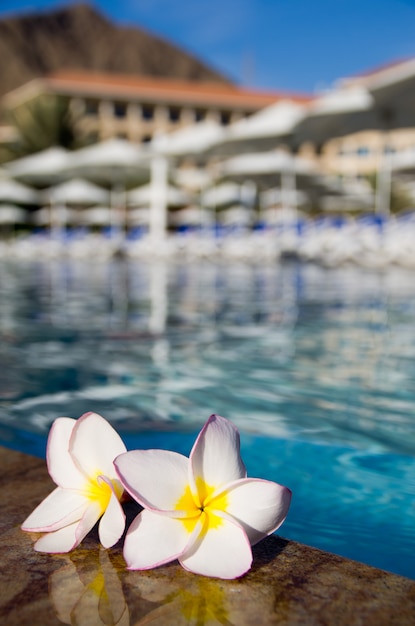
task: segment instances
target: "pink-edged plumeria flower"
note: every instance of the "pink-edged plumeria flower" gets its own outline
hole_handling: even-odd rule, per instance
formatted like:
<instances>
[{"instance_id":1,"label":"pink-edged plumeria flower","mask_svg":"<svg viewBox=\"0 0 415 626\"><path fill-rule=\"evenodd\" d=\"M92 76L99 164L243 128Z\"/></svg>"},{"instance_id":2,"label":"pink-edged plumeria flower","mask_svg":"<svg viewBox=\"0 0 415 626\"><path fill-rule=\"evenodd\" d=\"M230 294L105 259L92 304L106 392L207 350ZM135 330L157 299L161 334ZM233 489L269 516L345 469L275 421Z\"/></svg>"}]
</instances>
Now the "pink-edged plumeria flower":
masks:
<instances>
[{"instance_id":1,"label":"pink-edged plumeria flower","mask_svg":"<svg viewBox=\"0 0 415 626\"><path fill-rule=\"evenodd\" d=\"M65 417L61 417L55 420L49 434L47 446L47 463L49 474L58 487L44 499L22 524L22 530L26 531L46 533L35 544L35 550L42 552L57 553L64 553L76 548L99 519L99 538L105 548L111 547L120 539L125 527L125 516L119 500L124 491L116 473L113 463L114 458L126 451L126 447L117 433L103 417L94 413L87 413L77 420Z\"/></svg>"},{"instance_id":2,"label":"pink-edged plumeria flower","mask_svg":"<svg viewBox=\"0 0 415 626\"><path fill-rule=\"evenodd\" d=\"M144 509L134 520L127 533L124 546L124 557L129 569L149 569L177 559L185 569L198 574L227 579L237 578L249 570L252 562L251 546L277 529L284 522L291 500L291 490L274 482L246 477L246 470L240 455L239 433L229 421L213 414L203 428L194 445L189 458L175 452L159 450L135 450L117 457L115 464L121 481L125 488Z\"/></svg>"}]
</instances>

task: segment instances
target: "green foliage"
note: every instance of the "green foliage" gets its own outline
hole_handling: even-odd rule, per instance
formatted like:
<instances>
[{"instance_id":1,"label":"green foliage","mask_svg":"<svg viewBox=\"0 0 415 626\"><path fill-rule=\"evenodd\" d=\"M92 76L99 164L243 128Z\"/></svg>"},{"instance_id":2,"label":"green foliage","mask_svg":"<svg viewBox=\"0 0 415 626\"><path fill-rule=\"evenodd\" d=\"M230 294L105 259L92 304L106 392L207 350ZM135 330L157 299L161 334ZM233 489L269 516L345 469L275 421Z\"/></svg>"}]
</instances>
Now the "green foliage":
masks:
<instances>
[{"instance_id":1,"label":"green foliage","mask_svg":"<svg viewBox=\"0 0 415 626\"><path fill-rule=\"evenodd\" d=\"M0 158L2 162L20 157L46 149L52 146L61 146L68 149L78 148L75 127L76 122L70 108L69 98L52 94L42 94L13 108L9 108L6 112L7 121L16 128L18 135L18 141L1 147Z\"/></svg>"}]
</instances>

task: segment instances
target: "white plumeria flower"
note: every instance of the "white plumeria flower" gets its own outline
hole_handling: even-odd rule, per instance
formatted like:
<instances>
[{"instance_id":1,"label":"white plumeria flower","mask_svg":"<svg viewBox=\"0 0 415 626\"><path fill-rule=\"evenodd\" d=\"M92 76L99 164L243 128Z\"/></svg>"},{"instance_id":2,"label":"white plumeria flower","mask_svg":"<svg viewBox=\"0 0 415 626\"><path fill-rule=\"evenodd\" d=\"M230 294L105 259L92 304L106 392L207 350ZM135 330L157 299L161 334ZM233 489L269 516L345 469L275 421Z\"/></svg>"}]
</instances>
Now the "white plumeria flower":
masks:
<instances>
[{"instance_id":1,"label":"white plumeria flower","mask_svg":"<svg viewBox=\"0 0 415 626\"><path fill-rule=\"evenodd\" d=\"M87 413L77 420L65 417L58 418L53 423L48 439L46 456L49 474L58 487L44 499L22 524L22 530L26 531L46 533L35 544L35 550L42 552L57 553L68 552L77 547L99 519L99 538L105 548L111 547L120 539L125 527L125 516L119 500L124 491L116 473L113 463L114 458L126 451L126 447L117 433L107 421L96 413Z\"/></svg>"},{"instance_id":2,"label":"white plumeria flower","mask_svg":"<svg viewBox=\"0 0 415 626\"><path fill-rule=\"evenodd\" d=\"M186 570L203 575L228 579L239 577L249 570L252 562L251 546L277 529L286 518L291 498L290 490L274 482L247 478L245 467L240 456L239 432L226 418L212 415L203 428L194 445L189 458L175 452L159 450L135 450L119 456L114 462L124 488L145 508L134 520L127 533L124 546L124 557L129 569L149 569L177 559Z\"/></svg>"}]
</instances>

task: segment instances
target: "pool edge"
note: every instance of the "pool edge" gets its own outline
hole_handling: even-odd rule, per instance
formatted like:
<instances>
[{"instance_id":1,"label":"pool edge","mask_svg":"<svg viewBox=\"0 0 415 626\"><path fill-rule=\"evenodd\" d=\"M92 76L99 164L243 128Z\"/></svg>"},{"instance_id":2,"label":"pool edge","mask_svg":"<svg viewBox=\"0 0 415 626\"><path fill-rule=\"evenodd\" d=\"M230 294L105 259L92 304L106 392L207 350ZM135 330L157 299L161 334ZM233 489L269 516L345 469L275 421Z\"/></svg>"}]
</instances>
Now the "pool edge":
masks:
<instances>
[{"instance_id":1,"label":"pool edge","mask_svg":"<svg viewBox=\"0 0 415 626\"><path fill-rule=\"evenodd\" d=\"M92 533L72 555L44 555L33 551L33 536L20 530L20 524L33 509L54 487L43 460L0 446L1 478L1 502L0 527L2 531L2 548L0 560L0 616L7 625L71 623L74 610L85 625L98 623L98 613L104 610L102 598L106 598L105 610L112 613L113 622L122 626L144 623L148 619L161 619L163 623L196 623L200 616L222 623L241 624L329 624L400 625L413 624L415 612L415 581L276 536L269 537L254 548L254 562L251 571L244 578L234 581L220 581L196 576L184 571L177 563L146 572L132 572L125 569L120 543L109 551L99 549L96 535Z\"/></svg>"}]
</instances>

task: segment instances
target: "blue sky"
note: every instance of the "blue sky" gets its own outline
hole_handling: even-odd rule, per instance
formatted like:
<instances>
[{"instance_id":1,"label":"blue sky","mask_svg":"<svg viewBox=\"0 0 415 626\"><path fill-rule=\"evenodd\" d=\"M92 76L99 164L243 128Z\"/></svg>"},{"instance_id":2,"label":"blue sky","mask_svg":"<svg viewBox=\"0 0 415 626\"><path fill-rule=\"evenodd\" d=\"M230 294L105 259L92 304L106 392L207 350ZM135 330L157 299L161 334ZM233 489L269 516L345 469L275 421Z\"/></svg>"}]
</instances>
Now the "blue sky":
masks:
<instances>
[{"instance_id":1,"label":"blue sky","mask_svg":"<svg viewBox=\"0 0 415 626\"><path fill-rule=\"evenodd\" d=\"M263 89L308 92L314 93L330 86L336 78L361 72L393 60L415 56L415 0L116 0L96 0L92 3L114 21L123 24L138 25L175 43L222 72L240 84ZM7 14L42 10L70 3L60 0L0 0L0 17Z\"/></svg>"}]
</instances>

